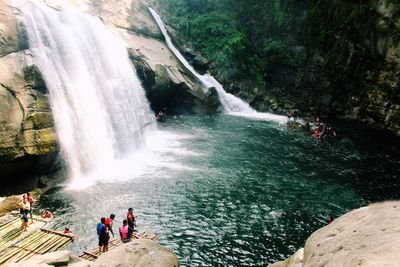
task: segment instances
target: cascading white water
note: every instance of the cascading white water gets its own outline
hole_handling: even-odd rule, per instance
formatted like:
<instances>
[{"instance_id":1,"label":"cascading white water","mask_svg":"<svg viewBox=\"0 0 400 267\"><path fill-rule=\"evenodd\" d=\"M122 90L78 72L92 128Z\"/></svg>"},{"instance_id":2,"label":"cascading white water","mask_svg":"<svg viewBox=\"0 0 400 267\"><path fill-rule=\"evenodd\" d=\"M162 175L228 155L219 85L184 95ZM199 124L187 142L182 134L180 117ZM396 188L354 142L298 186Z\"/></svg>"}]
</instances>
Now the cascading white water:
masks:
<instances>
[{"instance_id":1,"label":"cascading white water","mask_svg":"<svg viewBox=\"0 0 400 267\"><path fill-rule=\"evenodd\" d=\"M21 18L28 32L29 47L46 81L49 91L49 97L56 126L56 130L62 153L68 167L69 175L76 179L81 179L88 176L97 169L108 165L116 159L138 147L144 140L144 132L154 120L142 87L130 62L124 44L106 28L100 19L71 10L56 11L46 6L40 6L30 1L24 0L15 0L14 4L21 14Z\"/></svg>"},{"instance_id":2,"label":"cascading white water","mask_svg":"<svg viewBox=\"0 0 400 267\"><path fill-rule=\"evenodd\" d=\"M215 87L217 91L219 98L225 113L241 116L255 118L260 119L271 120L283 123L287 122L287 118L284 116L277 115L269 113L261 113L254 110L250 105L239 98L233 95L226 92L223 87L214 77L209 74L202 75L195 71L194 69L188 62L174 45L172 42L170 37L161 18L156 11L149 7L151 13L161 31L165 38L167 44L170 49L178 59L206 88Z\"/></svg>"}]
</instances>

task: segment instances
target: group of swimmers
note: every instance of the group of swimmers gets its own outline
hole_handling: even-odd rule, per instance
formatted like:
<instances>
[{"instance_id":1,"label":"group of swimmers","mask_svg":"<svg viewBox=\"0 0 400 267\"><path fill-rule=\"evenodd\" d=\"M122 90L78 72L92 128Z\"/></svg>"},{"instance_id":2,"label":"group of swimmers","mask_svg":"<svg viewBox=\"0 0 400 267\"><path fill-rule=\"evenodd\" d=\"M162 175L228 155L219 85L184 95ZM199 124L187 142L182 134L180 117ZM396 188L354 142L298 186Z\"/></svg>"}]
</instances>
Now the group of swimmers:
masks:
<instances>
[{"instance_id":1,"label":"group of swimmers","mask_svg":"<svg viewBox=\"0 0 400 267\"><path fill-rule=\"evenodd\" d=\"M99 244L99 253L108 251L108 246L110 238L110 232L114 236L113 225L115 218L115 214L110 214L108 218L102 217L97 225L97 233L99 241L98 246ZM136 222L136 216L133 212L133 208L129 208L126 217L127 218L123 220L123 224L119 228L119 232L122 242L127 242L131 241L132 236L133 232L136 232L135 227L137 227Z\"/></svg>"},{"instance_id":2,"label":"group of swimmers","mask_svg":"<svg viewBox=\"0 0 400 267\"><path fill-rule=\"evenodd\" d=\"M288 120L288 125L297 125L295 124L301 125L307 131L312 131L312 136L318 140L323 139L329 136L331 137L335 137L338 135L337 134L333 127L321 121L320 117L318 116L315 117L314 122L315 127L311 127L310 123L305 117L304 121L304 125L303 123L298 123L297 121L299 113L299 110L295 109L293 110L289 110L287 114Z\"/></svg>"},{"instance_id":3,"label":"group of swimmers","mask_svg":"<svg viewBox=\"0 0 400 267\"><path fill-rule=\"evenodd\" d=\"M338 136L337 135L336 131L334 130L332 126L328 125L327 124L322 122L318 116L315 118L315 122L316 128L314 129L313 136L318 139L323 139L329 136L334 137Z\"/></svg>"}]
</instances>

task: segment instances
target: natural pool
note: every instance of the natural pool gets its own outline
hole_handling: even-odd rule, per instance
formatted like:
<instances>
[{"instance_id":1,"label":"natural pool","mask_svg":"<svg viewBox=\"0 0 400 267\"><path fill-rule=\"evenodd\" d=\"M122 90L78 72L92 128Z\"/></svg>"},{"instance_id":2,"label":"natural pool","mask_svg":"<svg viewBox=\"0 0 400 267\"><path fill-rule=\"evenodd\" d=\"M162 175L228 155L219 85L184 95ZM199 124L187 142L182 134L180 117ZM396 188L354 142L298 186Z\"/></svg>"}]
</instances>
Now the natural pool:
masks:
<instances>
[{"instance_id":1,"label":"natural pool","mask_svg":"<svg viewBox=\"0 0 400 267\"><path fill-rule=\"evenodd\" d=\"M169 119L150 140L154 141L151 151L145 151L127 158L114 174L107 174L90 187L76 190L63 186L52 189L40 199L37 209L49 209L54 211L55 218L49 227L61 229L68 225L79 237L69 248L76 253L97 246L96 225L101 216L107 216L112 212L117 215L114 230L120 225L128 207L133 207L138 217L139 229L160 236L160 243L172 249L179 257L182 266L262 266L285 258L296 251L313 231L325 225L329 215L336 217L350 210L366 204L371 200L398 197L398 185L385 187L375 195L370 197L374 184L370 182L377 168L386 177L396 177L399 164L399 160L385 161L386 155L360 149L349 140L340 138L326 142L316 142L308 133L288 128L282 124L226 115L212 116L181 116ZM373 159L374 164L366 164Z\"/></svg>"}]
</instances>

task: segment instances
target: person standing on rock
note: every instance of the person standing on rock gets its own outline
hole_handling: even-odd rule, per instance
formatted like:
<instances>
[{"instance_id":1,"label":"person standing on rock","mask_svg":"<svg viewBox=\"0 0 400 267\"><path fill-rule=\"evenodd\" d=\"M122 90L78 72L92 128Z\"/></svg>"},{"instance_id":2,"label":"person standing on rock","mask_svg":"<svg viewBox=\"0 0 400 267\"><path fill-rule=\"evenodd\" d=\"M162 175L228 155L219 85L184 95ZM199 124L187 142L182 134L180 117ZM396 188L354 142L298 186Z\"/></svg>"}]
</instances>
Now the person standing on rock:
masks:
<instances>
[{"instance_id":1,"label":"person standing on rock","mask_svg":"<svg viewBox=\"0 0 400 267\"><path fill-rule=\"evenodd\" d=\"M105 252L108 251L108 247L109 233L108 229L105 224L105 219L103 216L100 221L97 225L97 232L99 240L99 244L98 242L99 248L99 254L101 254L101 252Z\"/></svg>"},{"instance_id":2,"label":"person standing on rock","mask_svg":"<svg viewBox=\"0 0 400 267\"><path fill-rule=\"evenodd\" d=\"M131 236L133 231L134 231L134 227L136 226L136 217L134 213L133 214L133 209L131 208L128 209L127 218L129 229L129 236Z\"/></svg>"},{"instance_id":3,"label":"person standing on rock","mask_svg":"<svg viewBox=\"0 0 400 267\"><path fill-rule=\"evenodd\" d=\"M113 236L114 238L113 225L113 221L115 217L115 214L110 214L110 217L107 217L105 220L105 226L109 228L107 229L109 229Z\"/></svg>"}]
</instances>

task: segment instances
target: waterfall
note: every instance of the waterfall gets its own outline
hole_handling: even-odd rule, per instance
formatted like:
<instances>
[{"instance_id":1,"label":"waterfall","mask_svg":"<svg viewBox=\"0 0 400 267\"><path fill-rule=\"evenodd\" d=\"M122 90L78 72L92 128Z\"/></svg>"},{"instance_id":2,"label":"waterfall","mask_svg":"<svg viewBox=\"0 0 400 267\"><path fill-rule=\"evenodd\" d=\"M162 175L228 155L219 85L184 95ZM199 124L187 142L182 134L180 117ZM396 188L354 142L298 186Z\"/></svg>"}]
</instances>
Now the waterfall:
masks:
<instances>
[{"instance_id":1,"label":"waterfall","mask_svg":"<svg viewBox=\"0 0 400 267\"><path fill-rule=\"evenodd\" d=\"M103 24L99 18L83 14L71 9L57 11L46 6L40 6L30 1L24 0L15 0L14 5L18 9L27 31L29 42L29 48L35 59L37 64L43 75L49 90L49 99L55 123L56 131L61 150L61 154L65 160L69 172L69 176L78 179L89 176L95 171L108 165L112 162L140 146L144 139L145 129L151 126L154 119L150 111L149 105L133 66L129 60L124 44Z\"/></svg>"},{"instance_id":2,"label":"waterfall","mask_svg":"<svg viewBox=\"0 0 400 267\"><path fill-rule=\"evenodd\" d=\"M250 107L250 105L239 98L233 95L226 92L223 87L214 77L209 74L202 75L197 72L194 69L174 45L167 31L164 23L161 18L156 11L149 7L151 13L158 26L165 38L167 44L169 48L182 64L207 88L214 87L218 93L219 99L223 108L224 112L233 115L241 116L259 119L270 120L276 121L282 123L288 122L287 121L286 117L269 113L261 113L257 111Z\"/></svg>"}]
</instances>

